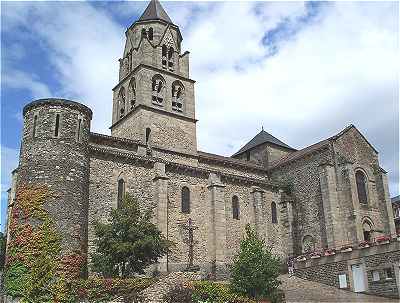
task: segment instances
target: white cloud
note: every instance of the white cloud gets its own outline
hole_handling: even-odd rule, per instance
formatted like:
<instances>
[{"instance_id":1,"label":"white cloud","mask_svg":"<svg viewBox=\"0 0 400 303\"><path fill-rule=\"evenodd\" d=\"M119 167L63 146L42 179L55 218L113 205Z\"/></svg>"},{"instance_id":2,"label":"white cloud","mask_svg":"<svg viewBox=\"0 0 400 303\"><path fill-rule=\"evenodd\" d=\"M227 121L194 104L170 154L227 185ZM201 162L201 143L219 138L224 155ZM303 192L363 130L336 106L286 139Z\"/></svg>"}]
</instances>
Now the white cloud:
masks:
<instances>
[{"instance_id":1,"label":"white cloud","mask_svg":"<svg viewBox=\"0 0 400 303\"><path fill-rule=\"evenodd\" d=\"M2 81L5 86L13 89L28 90L34 99L45 98L51 96L52 94L48 86L44 83L39 80L36 75L30 75L24 72L16 70L13 70L4 75Z\"/></svg>"}]
</instances>

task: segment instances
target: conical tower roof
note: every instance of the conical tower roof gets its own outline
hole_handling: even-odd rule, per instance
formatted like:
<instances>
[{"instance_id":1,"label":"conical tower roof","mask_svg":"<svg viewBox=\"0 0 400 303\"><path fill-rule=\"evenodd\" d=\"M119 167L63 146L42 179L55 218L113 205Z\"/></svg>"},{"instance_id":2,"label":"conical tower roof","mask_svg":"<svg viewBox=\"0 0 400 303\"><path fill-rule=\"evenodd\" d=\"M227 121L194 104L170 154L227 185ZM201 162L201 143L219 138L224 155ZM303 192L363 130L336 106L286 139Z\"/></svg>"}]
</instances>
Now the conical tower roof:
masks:
<instances>
[{"instance_id":1,"label":"conical tower roof","mask_svg":"<svg viewBox=\"0 0 400 303\"><path fill-rule=\"evenodd\" d=\"M165 21L169 23L173 23L170 18L165 11L158 0L151 0L141 17L140 17L138 21L157 20L161 20Z\"/></svg>"}]
</instances>

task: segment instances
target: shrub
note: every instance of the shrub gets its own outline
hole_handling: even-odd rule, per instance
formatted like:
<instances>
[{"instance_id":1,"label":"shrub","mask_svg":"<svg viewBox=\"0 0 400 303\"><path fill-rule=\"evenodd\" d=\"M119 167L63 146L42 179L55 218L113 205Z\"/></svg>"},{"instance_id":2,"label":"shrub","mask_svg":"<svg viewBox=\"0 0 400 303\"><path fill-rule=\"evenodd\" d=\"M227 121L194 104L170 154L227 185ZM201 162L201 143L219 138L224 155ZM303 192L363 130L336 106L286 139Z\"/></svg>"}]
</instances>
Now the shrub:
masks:
<instances>
[{"instance_id":1,"label":"shrub","mask_svg":"<svg viewBox=\"0 0 400 303\"><path fill-rule=\"evenodd\" d=\"M278 257L273 256L270 250L266 248L264 240L258 237L258 236L254 229L247 225L246 228L246 235L240 245L240 250L238 255L235 260L231 270L231 274L232 278L231 282L232 290L241 295L256 299L261 299L266 298L276 300L278 288L281 283L278 279L280 272L280 261Z\"/></svg>"},{"instance_id":2,"label":"shrub","mask_svg":"<svg viewBox=\"0 0 400 303\"><path fill-rule=\"evenodd\" d=\"M194 302L192 300L193 290L192 288L185 285L180 285L176 286L172 289L164 296L163 300L168 303L190 303Z\"/></svg>"},{"instance_id":3,"label":"shrub","mask_svg":"<svg viewBox=\"0 0 400 303\"><path fill-rule=\"evenodd\" d=\"M216 282L208 281L199 281L193 283L193 290L192 301L198 303L202 302L215 303L227 303L225 302L234 303L255 303L255 301L237 294L233 292L228 284L224 284Z\"/></svg>"}]
</instances>

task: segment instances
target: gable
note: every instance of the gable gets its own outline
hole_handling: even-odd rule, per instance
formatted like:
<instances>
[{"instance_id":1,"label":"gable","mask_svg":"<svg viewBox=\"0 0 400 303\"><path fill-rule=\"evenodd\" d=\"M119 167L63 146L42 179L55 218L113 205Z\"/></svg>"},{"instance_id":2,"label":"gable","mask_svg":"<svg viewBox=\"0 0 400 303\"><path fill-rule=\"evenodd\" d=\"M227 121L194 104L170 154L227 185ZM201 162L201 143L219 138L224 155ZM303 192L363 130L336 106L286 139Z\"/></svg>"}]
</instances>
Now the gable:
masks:
<instances>
[{"instance_id":1,"label":"gable","mask_svg":"<svg viewBox=\"0 0 400 303\"><path fill-rule=\"evenodd\" d=\"M354 126L350 124L350 126L332 138L334 142L335 151L337 152L348 161L365 165L377 164L377 159L378 153L376 149L369 143L364 135Z\"/></svg>"}]
</instances>

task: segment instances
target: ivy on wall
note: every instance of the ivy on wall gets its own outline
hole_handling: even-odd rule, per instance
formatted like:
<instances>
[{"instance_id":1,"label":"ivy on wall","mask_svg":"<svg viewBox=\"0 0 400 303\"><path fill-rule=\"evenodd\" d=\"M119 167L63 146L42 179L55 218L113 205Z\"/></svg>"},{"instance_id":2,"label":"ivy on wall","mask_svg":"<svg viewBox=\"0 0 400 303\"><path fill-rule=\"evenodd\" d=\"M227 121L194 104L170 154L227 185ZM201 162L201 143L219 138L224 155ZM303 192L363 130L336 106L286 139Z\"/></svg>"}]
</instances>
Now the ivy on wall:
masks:
<instances>
[{"instance_id":1,"label":"ivy on wall","mask_svg":"<svg viewBox=\"0 0 400 303\"><path fill-rule=\"evenodd\" d=\"M80 250L67 254L62 254L61 243L62 238L57 229L55 223L44 206L46 202L51 203L51 198L58 198L45 186L22 186L17 190L15 203L12 209L9 228L10 237L5 264L4 288L6 294L15 298L20 298L20 303L53 302L75 302L86 299L92 302L103 302L118 296L134 298L139 291L154 283L151 279L103 279L97 278L81 279L82 274L86 267L86 256Z\"/></svg>"}]
</instances>

